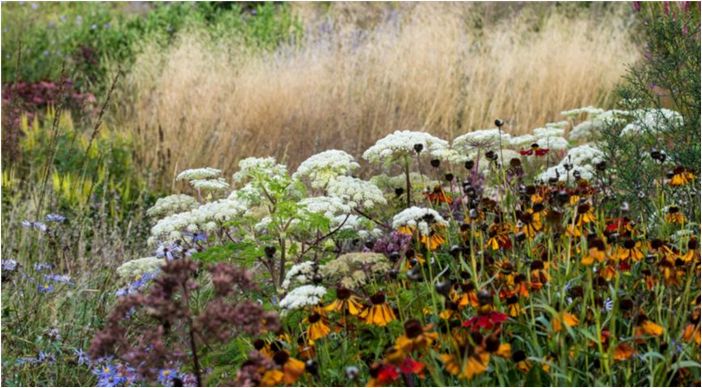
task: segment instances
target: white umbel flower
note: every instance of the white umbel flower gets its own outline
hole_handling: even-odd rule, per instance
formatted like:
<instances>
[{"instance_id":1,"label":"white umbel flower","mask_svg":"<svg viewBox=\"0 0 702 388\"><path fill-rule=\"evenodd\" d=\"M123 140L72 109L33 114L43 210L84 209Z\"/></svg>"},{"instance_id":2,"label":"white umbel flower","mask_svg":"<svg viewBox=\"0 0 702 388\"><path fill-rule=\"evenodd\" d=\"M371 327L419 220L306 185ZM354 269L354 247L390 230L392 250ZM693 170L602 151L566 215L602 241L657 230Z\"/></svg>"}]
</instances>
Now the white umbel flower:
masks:
<instances>
[{"instance_id":1,"label":"white umbel flower","mask_svg":"<svg viewBox=\"0 0 702 388\"><path fill-rule=\"evenodd\" d=\"M600 133L606 126L623 124L627 122L631 112L623 110L613 110L601 111L589 114L588 120L581 122L572 129L569 134L569 139L573 141L592 141L597 139Z\"/></svg>"},{"instance_id":2,"label":"white umbel flower","mask_svg":"<svg viewBox=\"0 0 702 388\"><path fill-rule=\"evenodd\" d=\"M314 188L324 188L333 179L342 175L346 175L350 172L360 167L360 166L350 154L340 150L329 150L314 155L302 162L293 176L294 179L309 178L311 187Z\"/></svg>"},{"instance_id":3,"label":"white umbel flower","mask_svg":"<svg viewBox=\"0 0 702 388\"><path fill-rule=\"evenodd\" d=\"M305 284L311 281L314 275L315 271L315 265L313 261L306 261L293 265L290 269L286 274L285 278L282 284L282 287L285 291L289 288L292 282L296 282L299 284Z\"/></svg>"},{"instance_id":4,"label":"white umbel flower","mask_svg":"<svg viewBox=\"0 0 702 388\"><path fill-rule=\"evenodd\" d=\"M625 126L621 132L621 136L640 134L649 131L652 133L666 131L679 126L683 125L683 119L681 113L666 109L646 109L633 111L634 121Z\"/></svg>"},{"instance_id":5,"label":"white umbel flower","mask_svg":"<svg viewBox=\"0 0 702 388\"><path fill-rule=\"evenodd\" d=\"M596 115L605 111L603 109L597 108L590 106L585 107L564 111L560 112L561 115L571 118L575 118L582 114L586 114L589 116Z\"/></svg>"},{"instance_id":6,"label":"white umbel flower","mask_svg":"<svg viewBox=\"0 0 702 388\"><path fill-rule=\"evenodd\" d=\"M243 159L239 162L239 171L233 175L233 179L236 183L243 182L250 178L261 177L267 176L273 178L282 177L287 175L287 167L282 164L278 164L274 157L259 158L261 157L251 157Z\"/></svg>"},{"instance_id":7,"label":"white umbel flower","mask_svg":"<svg viewBox=\"0 0 702 388\"><path fill-rule=\"evenodd\" d=\"M204 179L216 179L220 177L222 172L221 170L209 167L204 168L188 169L183 171L177 175L176 180L185 180L190 181Z\"/></svg>"},{"instance_id":8,"label":"white umbel flower","mask_svg":"<svg viewBox=\"0 0 702 388\"><path fill-rule=\"evenodd\" d=\"M537 137L531 134L527 134L519 136L513 137L509 140L509 145L516 148L522 148L526 146L527 147L536 142L537 141Z\"/></svg>"},{"instance_id":9,"label":"white umbel flower","mask_svg":"<svg viewBox=\"0 0 702 388\"><path fill-rule=\"evenodd\" d=\"M166 263L165 259L154 257L146 257L125 262L117 268L118 275L124 279L130 281L146 273L153 272L161 268L159 267Z\"/></svg>"},{"instance_id":10,"label":"white umbel flower","mask_svg":"<svg viewBox=\"0 0 702 388\"><path fill-rule=\"evenodd\" d=\"M219 223L231 220L243 214L247 209L241 202L229 199L223 199L217 201L204 204L190 211L174 214L159 220L151 230L151 234L154 240L170 241L182 238L182 232L212 231L217 227Z\"/></svg>"},{"instance_id":11,"label":"white umbel flower","mask_svg":"<svg viewBox=\"0 0 702 388\"><path fill-rule=\"evenodd\" d=\"M604 155L603 152L594 146L587 144L570 149L562 161L558 165L551 167L541 174L539 178L544 181L548 181L549 179L558 177L559 181L564 181L569 177L573 180L576 171L579 173L582 179L591 180L595 173L595 165L603 160ZM566 170L565 163L573 165L570 171Z\"/></svg>"},{"instance_id":12,"label":"white umbel flower","mask_svg":"<svg viewBox=\"0 0 702 388\"><path fill-rule=\"evenodd\" d=\"M569 124L568 121L561 121L557 122L553 122L545 124L545 127L548 128L556 128L565 129L568 125Z\"/></svg>"},{"instance_id":13,"label":"white umbel flower","mask_svg":"<svg viewBox=\"0 0 702 388\"><path fill-rule=\"evenodd\" d=\"M285 311L293 310L309 306L317 305L322 299L327 292L326 288L322 286L304 285L294 289L281 300L279 306Z\"/></svg>"},{"instance_id":14,"label":"white umbel flower","mask_svg":"<svg viewBox=\"0 0 702 388\"><path fill-rule=\"evenodd\" d=\"M448 226L448 223L439 213L432 209L413 206L402 211L394 216L392 225L393 229L397 229L403 226L406 226L414 228L418 228L422 235L429 235L430 231L430 225L435 224L446 226Z\"/></svg>"},{"instance_id":15,"label":"white umbel flower","mask_svg":"<svg viewBox=\"0 0 702 388\"><path fill-rule=\"evenodd\" d=\"M316 213L323 213L327 219L333 219L335 215L342 213L346 214L351 211L351 207L343 202L339 197L329 197L322 196L318 197L314 197L306 198L297 203L297 204L309 212Z\"/></svg>"},{"instance_id":16,"label":"white umbel flower","mask_svg":"<svg viewBox=\"0 0 702 388\"><path fill-rule=\"evenodd\" d=\"M335 197L339 198L352 208L359 207L369 209L379 205L385 205L387 202L383 195L382 191L373 183L352 177L341 176L330 182L327 190L329 195Z\"/></svg>"},{"instance_id":17,"label":"white umbel flower","mask_svg":"<svg viewBox=\"0 0 702 388\"><path fill-rule=\"evenodd\" d=\"M400 157L414 155L416 152L414 147L418 144L422 146L422 152L427 152L433 156L438 157L444 149L448 147L448 142L424 132L410 131L406 130L404 131L396 131L379 140L372 146L363 153L363 158L371 162L388 162Z\"/></svg>"},{"instance_id":18,"label":"white umbel flower","mask_svg":"<svg viewBox=\"0 0 702 388\"><path fill-rule=\"evenodd\" d=\"M153 206L146 211L147 215L151 217L160 217L191 210L199 205L198 203L193 197L182 194L175 194L160 198L159 198Z\"/></svg>"},{"instance_id":19,"label":"white umbel flower","mask_svg":"<svg viewBox=\"0 0 702 388\"><path fill-rule=\"evenodd\" d=\"M503 146L509 144L511 137L509 134L502 132L500 136L500 131L497 127L493 129L485 129L473 131L457 137L453 141L452 148L463 152L472 150L476 148L486 149L499 146L500 139L501 139Z\"/></svg>"},{"instance_id":20,"label":"white umbel flower","mask_svg":"<svg viewBox=\"0 0 702 388\"><path fill-rule=\"evenodd\" d=\"M200 191L207 192L221 192L226 191L230 187L228 183L222 178L215 179L197 179L190 182L192 186L196 189Z\"/></svg>"},{"instance_id":21,"label":"white umbel flower","mask_svg":"<svg viewBox=\"0 0 702 388\"><path fill-rule=\"evenodd\" d=\"M539 138L557 137L562 136L563 136L565 132L563 128L553 127L546 127L544 128L537 128L532 131L533 135Z\"/></svg>"}]
</instances>

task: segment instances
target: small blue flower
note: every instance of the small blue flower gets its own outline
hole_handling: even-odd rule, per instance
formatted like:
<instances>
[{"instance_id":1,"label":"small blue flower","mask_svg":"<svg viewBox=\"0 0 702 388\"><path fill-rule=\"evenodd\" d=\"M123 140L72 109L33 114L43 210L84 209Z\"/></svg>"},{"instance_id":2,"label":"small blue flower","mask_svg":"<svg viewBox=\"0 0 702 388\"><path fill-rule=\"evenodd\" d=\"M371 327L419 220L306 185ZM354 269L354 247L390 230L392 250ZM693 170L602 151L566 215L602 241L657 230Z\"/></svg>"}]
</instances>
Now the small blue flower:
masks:
<instances>
[{"instance_id":1,"label":"small blue flower","mask_svg":"<svg viewBox=\"0 0 702 388\"><path fill-rule=\"evenodd\" d=\"M43 362L49 363L53 363L57 360L56 359L54 355L46 352L40 351L36 359L38 363L45 363Z\"/></svg>"},{"instance_id":2,"label":"small blue flower","mask_svg":"<svg viewBox=\"0 0 702 388\"><path fill-rule=\"evenodd\" d=\"M181 253L183 249L178 244L174 243L167 244L161 243L157 249L155 253L156 257L161 258L165 258L170 261L177 257Z\"/></svg>"},{"instance_id":3,"label":"small blue flower","mask_svg":"<svg viewBox=\"0 0 702 388\"><path fill-rule=\"evenodd\" d=\"M37 3L33 2L32 4L31 2L31 8L34 10L38 9L39 5Z\"/></svg>"},{"instance_id":4,"label":"small blue flower","mask_svg":"<svg viewBox=\"0 0 702 388\"><path fill-rule=\"evenodd\" d=\"M10 259L6 259L8 260L2 260L1 263L1 267L3 271L13 272L17 269L18 263L16 260Z\"/></svg>"},{"instance_id":5,"label":"small blue flower","mask_svg":"<svg viewBox=\"0 0 702 388\"><path fill-rule=\"evenodd\" d=\"M108 21L108 23L105 23L103 26L104 29L108 29L112 26L111 25Z\"/></svg>"},{"instance_id":6,"label":"small blue flower","mask_svg":"<svg viewBox=\"0 0 702 388\"><path fill-rule=\"evenodd\" d=\"M172 386L174 378L178 378L179 376L178 371L174 369L166 368L167 369L162 369L159 371L158 378L158 382L164 386Z\"/></svg>"},{"instance_id":7,"label":"small blue flower","mask_svg":"<svg viewBox=\"0 0 702 388\"><path fill-rule=\"evenodd\" d=\"M35 271L40 272L47 270L51 270L53 267L53 265L48 263L35 263L33 267Z\"/></svg>"},{"instance_id":8,"label":"small blue flower","mask_svg":"<svg viewBox=\"0 0 702 388\"><path fill-rule=\"evenodd\" d=\"M53 213L46 215L46 221L51 222L56 222L60 223L66 220L66 217L62 215ZM59 51L57 51L57 54L61 52Z\"/></svg>"},{"instance_id":9,"label":"small blue flower","mask_svg":"<svg viewBox=\"0 0 702 388\"><path fill-rule=\"evenodd\" d=\"M614 303L611 298L607 298L604 303L604 307L605 311L610 312L612 309L614 305Z\"/></svg>"},{"instance_id":10,"label":"small blue flower","mask_svg":"<svg viewBox=\"0 0 702 388\"><path fill-rule=\"evenodd\" d=\"M47 227L44 223L31 221L27 220L23 220L21 224L24 228L33 228L39 230L46 233Z\"/></svg>"},{"instance_id":11,"label":"small blue flower","mask_svg":"<svg viewBox=\"0 0 702 388\"><path fill-rule=\"evenodd\" d=\"M67 275L49 274L44 275L44 277L45 281L52 281L57 283L68 284L72 284L70 277Z\"/></svg>"},{"instance_id":12,"label":"small blue flower","mask_svg":"<svg viewBox=\"0 0 702 388\"><path fill-rule=\"evenodd\" d=\"M78 364L81 365L90 365L91 361L88 355L81 349L74 349L74 353L77 359Z\"/></svg>"},{"instance_id":13,"label":"small blue flower","mask_svg":"<svg viewBox=\"0 0 702 388\"><path fill-rule=\"evenodd\" d=\"M46 283L42 284L39 284L37 287L38 291L42 293L49 293L53 291L54 290L54 286L50 284Z\"/></svg>"}]
</instances>

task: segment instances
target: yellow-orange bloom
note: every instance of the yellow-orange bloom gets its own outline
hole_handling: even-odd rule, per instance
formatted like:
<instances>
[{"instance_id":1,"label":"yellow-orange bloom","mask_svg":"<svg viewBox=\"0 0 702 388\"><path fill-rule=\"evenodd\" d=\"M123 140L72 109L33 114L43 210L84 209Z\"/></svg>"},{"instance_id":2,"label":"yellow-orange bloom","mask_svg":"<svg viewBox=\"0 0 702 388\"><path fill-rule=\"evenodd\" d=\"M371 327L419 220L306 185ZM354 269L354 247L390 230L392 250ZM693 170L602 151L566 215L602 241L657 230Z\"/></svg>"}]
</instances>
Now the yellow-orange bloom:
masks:
<instances>
[{"instance_id":1,"label":"yellow-orange bloom","mask_svg":"<svg viewBox=\"0 0 702 388\"><path fill-rule=\"evenodd\" d=\"M324 307L324 310L328 312L338 312L342 313L346 312L354 316L358 315L363 311L364 307L357 296L353 295L351 291L340 286L337 290L337 299L328 305Z\"/></svg>"},{"instance_id":2,"label":"yellow-orange bloom","mask_svg":"<svg viewBox=\"0 0 702 388\"><path fill-rule=\"evenodd\" d=\"M326 323L324 317L320 314L314 311L308 318L309 326L307 330L308 340L311 341L315 341L328 335L331 330Z\"/></svg>"},{"instance_id":3,"label":"yellow-orange bloom","mask_svg":"<svg viewBox=\"0 0 702 388\"><path fill-rule=\"evenodd\" d=\"M620 343L615 347L613 358L617 361L624 361L629 359L635 355L636 353L635 349L629 345L625 343Z\"/></svg>"},{"instance_id":4,"label":"yellow-orange bloom","mask_svg":"<svg viewBox=\"0 0 702 388\"><path fill-rule=\"evenodd\" d=\"M359 317L365 320L366 323L379 326L385 326L392 321L396 319L394 312L385 301L385 294L379 292L371 297L372 306L363 312Z\"/></svg>"},{"instance_id":5,"label":"yellow-orange bloom","mask_svg":"<svg viewBox=\"0 0 702 388\"><path fill-rule=\"evenodd\" d=\"M672 172L668 174L670 180L669 182L670 186L677 187L686 185L691 182L695 179L695 175L693 173L681 166L677 166Z\"/></svg>"},{"instance_id":6,"label":"yellow-orange bloom","mask_svg":"<svg viewBox=\"0 0 702 388\"><path fill-rule=\"evenodd\" d=\"M592 265L596 261L602 263L606 258L605 245L603 241L599 238L593 240L588 243L589 248L588 250L588 254L583 257L580 263L586 266Z\"/></svg>"},{"instance_id":7,"label":"yellow-orange bloom","mask_svg":"<svg viewBox=\"0 0 702 388\"><path fill-rule=\"evenodd\" d=\"M552 320L552 327L555 332L560 332L563 328L563 323L568 327L572 327L576 326L579 322L578 318L574 315L567 312L563 312L558 315L554 316Z\"/></svg>"},{"instance_id":8,"label":"yellow-orange bloom","mask_svg":"<svg viewBox=\"0 0 702 388\"><path fill-rule=\"evenodd\" d=\"M409 353L415 350L425 349L431 346L438 338L438 334L430 331L432 329L432 325L428 325L423 328L418 320L413 319L408 321L404 324L405 333L396 340L396 347L404 352Z\"/></svg>"},{"instance_id":9,"label":"yellow-orange bloom","mask_svg":"<svg viewBox=\"0 0 702 388\"><path fill-rule=\"evenodd\" d=\"M625 260L630 259L637 262L643 259L644 255L640 248L641 248L641 242L629 239L624 242L623 247L619 247L615 256L616 259L621 260Z\"/></svg>"}]
</instances>

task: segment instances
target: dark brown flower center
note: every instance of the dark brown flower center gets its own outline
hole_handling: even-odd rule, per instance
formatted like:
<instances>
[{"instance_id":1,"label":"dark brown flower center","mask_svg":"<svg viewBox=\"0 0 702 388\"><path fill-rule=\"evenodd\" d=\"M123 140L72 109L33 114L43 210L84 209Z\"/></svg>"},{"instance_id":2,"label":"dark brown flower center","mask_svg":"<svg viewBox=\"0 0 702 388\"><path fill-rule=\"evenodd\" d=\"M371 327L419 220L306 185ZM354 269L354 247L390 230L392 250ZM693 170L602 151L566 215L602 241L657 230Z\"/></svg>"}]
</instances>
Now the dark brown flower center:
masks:
<instances>
[{"instance_id":1,"label":"dark brown flower center","mask_svg":"<svg viewBox=\"0 0 702 388\"><path fill-rule=\"evenodd\" d=\"M404 323L405 334L408 338L412 339L417 337L423 333L423 330L421 325L419 321L415 319L413 319L408 321Z\"/></svg>"},{"instance_id":2,"label":"dark brown flower center","mask_svg":"<svg viewBox=\"0 0 702 388\"><path fill-rule=\"evenodd\" d=\"M351 291L345 288L341 287L337 289L337 298L340 300L344 300L348 299L351 295Z\"/></svg>"},{"instance_id":3,"label":"dark brown flower center","mask_svg":"<svg viewBox=\"0 0 702 388\"><path fill-rule=\"evenodd\" d=\"M370 297L371 301L374 305L377 305L385 303L385 295L381 292L379 292Z\"/></svg>"},{"instance_id":4,"label":"dark brown flower center","mask_svg":"<svg viewBox=\"0 0 702 388\"><path fill-rule=\"evenodd\" d=\"M289 354L285 351L279 351L274 354L273 358L274 362L278 365L284 365L289 359Z\"/></svg>"},{"instance_id":5,"label":"dark brown flower center","mask_svg":"<svg viewBox=\"0 0 702 388\"><path fill-rule=\"evenodd\" d=\"M314 313L310 315L308 319L311 324L318 322L321 318L321 315L317 313Z\"/></svg>"}]
</instances>

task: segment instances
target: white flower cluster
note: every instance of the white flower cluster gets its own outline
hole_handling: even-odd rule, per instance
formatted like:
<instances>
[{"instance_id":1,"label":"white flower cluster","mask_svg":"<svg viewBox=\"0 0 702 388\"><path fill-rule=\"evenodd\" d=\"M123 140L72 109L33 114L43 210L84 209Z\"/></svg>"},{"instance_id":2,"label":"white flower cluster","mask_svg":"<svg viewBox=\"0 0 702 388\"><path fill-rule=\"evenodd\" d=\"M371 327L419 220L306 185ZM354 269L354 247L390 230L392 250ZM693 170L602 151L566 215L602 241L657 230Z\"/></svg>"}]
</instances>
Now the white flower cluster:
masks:
<instances>
[{"instance_id":1,"label":"white flower cluster","mask_svg":"<svg viewBox=\"0 0 702 388\"><path fill-rule=\"evenodd\" d=\"M292 282L296 282L301 284L305 284L311 281L315 271L314 267L315 265L313 261L307 261L300 263L293 266L288 271L282 284L282 289L287 290L290 286Z\"/></svg>"},{"instance_id":2,"label":"white flower cluster","mask_svg":"<svg viewBox=\"0 0 702 388\"><path fill-rule=\"evenodd\" d=\"M228 199L224 199L204 204L190 211L174 214L159 220L155 226L151 229L152 243L158 240L167 240L171 241L179 239L183 237L182 231L194 232L201 231L211 231L217 228L218 222L228 221L244 213L248 209L241 202Z\"/></svg>"},{"instance_id":3,"label":"white flower cluster","mask_svg":"<svg viewBox=\"0 0 702 388\"><path fill-rule=\"evenodd\" d=\"M310 182L312 188L323 188L327 186L330 181L339 176L346 175L350 172L360 167L360 166L350 154L340 150L329 150L314 155L302 162L293 176L294 179L309 178Z\"/></svg>"},{"instance_id":4,"label":"white flower cluster","mask_svg":"<svg viewBox=\"0 0 702 388\"><path fill-rule=\"evenodd\" d=\"M683 124L683 119L681 113L666 109L646 109L642 110L637 110L632 113L634 117L634 121L625 126L621 132L621 136L641 134L647 131L655 132L666 131Z\"/></svg>"},{"instance_id":5,"label":"white flower cluster","mask_svg":"<svg viewBox=\"0 0 702 388\"><path fill-rule=\"evenodd\" d=\"M565 132L563 128L557 127L547 127L543 128L537 128L532 131L535 138L534 143L537 143L540 147L555 150L564 150L568 148L568 141L563 136Z\"/></svg>"},{"instance_id":6,"label":"white flower cluster","mask_svg":"<svg viewBox=\"0 0 702 388\"><path fill-rule=\"evenodd\" d=\"M447 161L454 164L461 164L470 159L470 157L464 154L453 148L443 148L445 149L438 150L433 154L436 158L443 161Z\"/></svg>"},{"instance_id":7,"label":"white flower cluster","mask_svg":"<svg viewBox=\"0 0 702 388\"><path fill-rule=\"evenodd\" d=\"M183 171L177 175L176 180L180 181L182 180L186 180L190 182L194 180L211 179L215 179L220 177L222 172L221 170L209 167L204 168L188 169Z\"/></svg>"},{"instance_id":8,"label":"white flower cluster","mask_svg":"<svg viewBox=\"0 0 702 388\"><path fill-rule=\"evenodd\" d=\"M373 222L365 217L354 215L339 215L332 220L331 227L336 228L342 225L339 230L351 230L356 231L361 239L367 239L370 237L378 238L383 234L382 230L375 228Z\"/></svg>"},{"instance_id":9,"label":"white flower cluster","mask_svg":"<svg viewBox=\"0 0 702 388\"><path fill-rule=\"evenodd\" d=\"M497 127L493 129L485 129L473 131L457 137L453 140L452 147L454 149L460 150L465 152L477 148L485 149L498 146L501 138L502 144L509 144L511 137L509 134L502 132L500 136L500 131Z\"/></svg>"},{"instance_id":10,"label":"white flower cluster","mask_svg":"<svg viewBox=\"0 0 702 388\"><path fill-rule=\"evenodd\" d=\"M557 128L564 129L568 126L569 122L564 120L564 121L555 122L547 123L545 125L546 128Z\"/></svg>"},{"instance_id":11,"label":"white flower cluster","mask_svg":"<svg viewBox=\"0 0 702 388\"><path fill-rule=\"evenodd\" d=\"M402 226L417 227L421 234L427 236L430 232L429 224L437 224L445 226L448 226L448 223L439 213L432 209L413 206L402 211L394 216L392 226L394 230Z\"/></svg>"},{"instance_id":12,"label":"white flower cluster","mask_svg":"<svg viewBox=\"0 0 702 388\"><path fill-rule=\"evenodd\" d=\"M166 263L165 259L154 257L146 257L125 262L117 268L118 275L124 279L130 281L146 273L153 272L160 269L160 266Z\"/></svg>"},{"instance_id":13,"label":"white flower cluster","mask_svg":"<svg viewBox=\"0 0 702 388\"><path fill-rule=\"evenodd\" d=\"M189 169L182 172L176 177L176 180L186 180L196 189L201 192L219 192L227 190L229 188L229 184L221 177L221 170L208 167L207 168Z\"/></svg>"},{"instance_id":14,"label":"white flower cluster","mask_svg":"<svg viewBox=\"0 0 702 388\"><path fill-rule=\"evenodd\" d=\"M348 206L355 207L362 207L368 209L372 208L377 205L385 205L387 202L383 195L383 192L373 183L356 178L344 176L341 176L330 182L327 190L329 195L342 199Z\"/></svg>"},{"instance_id":15,"label":"white flower cluster","mask_svg":"<svg viewBox=\"0 0 702 388\"><path fill-rule=\"evenodd\" d=\"M415 145L422 145L422 152L427 152L433 156L440 157L442 152L448 147L448 142L424 132L410 131L406 130L404 131L396 131L379 140L372 146L363 153L363 158L371 162L388 162L399 157L408 156L415 154Z\"/></svg>"},{"instance_id":16,"label":"white flower cluster","mask_svg":"<svg viewBox=\"0 0 702 388\"><path fill-rule=\"evenodd\" d=\"M182 194L175 194L160 198L159 198L153 206L146 211L147 215L151 217L161 217L177 213L191 210L198 206L198 202L193 197Z\"/></svg>"},{"instance_id":17,"label":"white flower cluster","mask_svg":"<svg viewBox=\"0 0 702 388\"><path fill-rule=\"evenodd\" d=\"M305 285L294 289L289 293L280 301L279 305L283 310L285 312L301 308L307 306L312 306L316 305L320 302L327 291L325 287L321 286Z\"/></svg>"},{"instance_id":18,"label":"white flower cluster","mask_svg":"<svg viewBox=\"0 0 702 388\"><path fill-rule=\"evenodd\" d=\"M298 202L299 206L308 211L314 213L322 213L327 218L331 220L338 214L342 213L346 214L351 212L351 207L343 202L339 197L331 197L322 196L318 197L314 197L306 198Z\"/></svg>"},{"instance_id":19,"label":"white flower cluster","mask_svg":"<svg viewBox=\"0 0 702 388\"><path fill-rule=\"evenodd\" d=\"M572 180L576 171L580 174L581 178L588 180L594 176L595 169L595 165L603 160L604 153L597 148L588 144L571 148L558 165L551 167L542 173L539 177L542 181L547 181L551 178L557 178L561 181L565 181L569 176ZM573 165L569 172L565 167L566 164Z\"/></svg>"},{"instance_id":20,"label":"white flower cluster","mask_svg":"<svg viewBox=\"0 0 702 388\"><path fill-rule=\"evenodd\" d=\"M626 122L631 113L628 111L614 109L605 111L601 109L597 110L594 110L588 113L588 119L573 127L569 134L569 139L573 141L588 141L595 140L598 136L600 131L608 125L621 124Z\"/></svg>"},{"instance_id":21,"label":"white flower cluster","mask_svg":"<svg viewBox=\"0 0 702 388\"><path fill-rule=\"evenodd\" d=\"M600 114L605 111L603 109L597 108L590 106L585 107L564 111L560 112L561 115L571 118L575 118L580 115L584 113L590 116Z\"/></svg>"},{"instance_id":22,"label":"white flower cluster","mask_svg":"<svg viewBox=\"0 0 702 388\"><path fill-rule=\"evenodd\" d=\"M240 183L252 178L260 177L279 178L283 177L287 175L287 167L282 164L278 164L273 157L260 158L258 157L249 157L239 161L239 171L233 175L233 181Z\"/></svg>"},{"instance_id":23,"label":"white flower cluster","mask_svg":"<svg viewBox=\"0 0 702 388\"><path fill-rule=\"evenodd\" d=\"M538 138L531 134L526 134L520 136L512 137L509 141L509 145L516 148L521 148L528 147L532 144L537 142Z\"/></svg>"},{"instance_id":24,"label":"white flower cluster","mask_svg":"<svg viewBox=\"0 0 702 388\"><path fill-rule=\"evenodd\" d=\"M226 191L230 187L228 183L222 178L218 178L216 179L200 179L194 180L190 182L192 186L196 189L200 191L207 192L219 192Z\"/></svg>"},{"instance_id":25,"label":"white flower cluster","mask_svg":"<svg viewBox=\"0 0 702 388\"><path fill-rule=\"evenodd\" d=\"M393 267L384 254L369 252L352 252L341 255L336 259L329 262L320 268L320 272L327 280L339 283L346 288L353 289L364 285L377 275L383 275Z\"/></svg>"}]
</instances>

